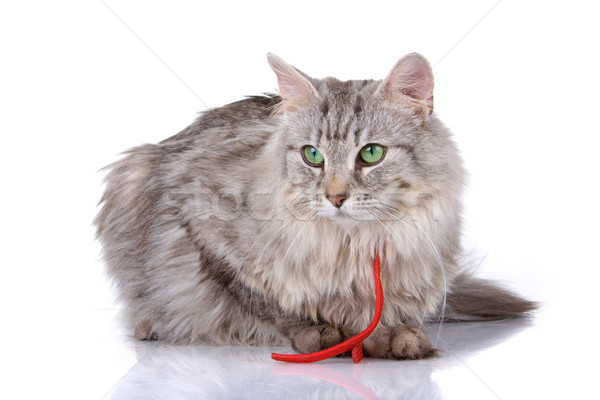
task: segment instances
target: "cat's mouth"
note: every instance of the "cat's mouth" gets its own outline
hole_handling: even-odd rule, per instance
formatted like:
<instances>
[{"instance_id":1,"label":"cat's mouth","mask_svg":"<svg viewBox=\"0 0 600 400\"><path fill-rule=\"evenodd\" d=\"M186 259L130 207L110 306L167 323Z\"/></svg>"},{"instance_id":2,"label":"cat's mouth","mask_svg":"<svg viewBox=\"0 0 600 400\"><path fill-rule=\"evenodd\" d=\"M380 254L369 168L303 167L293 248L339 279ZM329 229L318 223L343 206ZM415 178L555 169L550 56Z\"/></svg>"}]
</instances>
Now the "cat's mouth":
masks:
<instances>
[{"instance_id":1,"label":"cat's mouth","mask_svg":"<svg viewBox=\"0 0 600 400\"><path fill-rule=\"evenodd\" d=\"M344 224L350 224L355 225L364 221L370 220L373 218L364 214L343 206L339 208L327 209L325 217L332 221L338 222Z\"/></svg>"},{"instance_id":2,"label":"cat's mouth","mask_svg":"<svg viewBox=\"0 0 600 400\"><path fill-rule=\"evenodd\" d=\"M352 215L351 214L347 209L340 208L338 209L333 210L333 215L329 218L335 220L337 219L342 220L349 219L353 219Z\"/></svg>"}]
</instances>

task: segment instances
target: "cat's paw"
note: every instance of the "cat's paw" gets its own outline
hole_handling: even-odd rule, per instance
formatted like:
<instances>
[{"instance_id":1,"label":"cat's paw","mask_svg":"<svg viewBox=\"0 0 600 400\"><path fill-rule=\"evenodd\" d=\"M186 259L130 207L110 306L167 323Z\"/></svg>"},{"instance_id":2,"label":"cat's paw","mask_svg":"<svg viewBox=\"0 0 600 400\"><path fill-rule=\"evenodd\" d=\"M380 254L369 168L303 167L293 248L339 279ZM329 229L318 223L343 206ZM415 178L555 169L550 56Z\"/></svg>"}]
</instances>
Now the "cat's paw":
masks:
<instances>
[{"instance_id":1,"label":"cat's paw","mask_svg":"<svg viewBox=\"0 0 600 400\"><path fill-rule=\"evenodd\" d=\"M421 329L401 326L394 328L383 328L379 329L363 342L363 349L365 354L371 357L379 358L402 359L419 359L429 357L434 355L435 351L426 335Z\"/></svg>"},{"instance_id":2,"label":"cat's paw","mask_svg":"<svg viewBox=\"0 0 600 400\"><path fill-rule=\"evenodd\" d=\"M293 348L300 353L311 353L332 347L342 342L352 336L350 332L344 328L337 327L333 325L321 325L309 326L296 329L294 331L290 336L290 340Z\"/></svg>"}]
</instances>

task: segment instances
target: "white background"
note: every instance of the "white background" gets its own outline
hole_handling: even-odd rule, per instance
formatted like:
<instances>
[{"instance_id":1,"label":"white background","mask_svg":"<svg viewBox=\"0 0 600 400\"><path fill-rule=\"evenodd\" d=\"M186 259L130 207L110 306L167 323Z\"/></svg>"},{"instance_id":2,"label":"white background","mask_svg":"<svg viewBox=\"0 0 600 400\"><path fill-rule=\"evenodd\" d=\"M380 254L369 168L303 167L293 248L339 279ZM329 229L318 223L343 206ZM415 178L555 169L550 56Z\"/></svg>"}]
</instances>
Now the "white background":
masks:
<instances>
[{"instance_id":1,"label":"white background","mask_svg":"<svg viewBox=\"0 0 600 400\"><path fill-rule=\"evenodd\" d=\"M119 152L145 142L157 142L185 128L201 110L276 89L276 79L266 63L265 54L272 51L310 75L318 77L332 75L342 79L383 78L398 58L416 50L431 60L436 80L434 109L454 133L471 176L465 197L465 242L475 263L481 262L481 275L509 282L513 289L552 308L552 319L565 324L565 343L543 343L558 358L587 352L598 323L598 200L598 100L600 67L598 13L591 2L493 0L489 1L360 1L246 2L140 1L5 2L0 7L0 129L1 134L0 197L2 340L2 376L18 390L45 393L82 381L93 385L93 345L88 316L96 310L114 307L109 286L104 279L91 224L102 189L99 169L117 158Z\"/></svg>"}]
</instances>

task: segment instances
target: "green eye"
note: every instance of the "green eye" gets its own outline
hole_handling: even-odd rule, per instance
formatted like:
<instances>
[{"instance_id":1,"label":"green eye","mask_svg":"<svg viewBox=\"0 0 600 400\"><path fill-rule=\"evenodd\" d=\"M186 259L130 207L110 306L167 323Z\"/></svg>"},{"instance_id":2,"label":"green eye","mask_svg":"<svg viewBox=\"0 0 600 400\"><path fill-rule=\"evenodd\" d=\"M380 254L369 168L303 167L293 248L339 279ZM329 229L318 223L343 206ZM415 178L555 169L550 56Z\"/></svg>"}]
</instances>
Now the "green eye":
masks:
<instances>
[{"instance_id":1,"label":"green eye","mask_svg":"<svg viewBox=\"0 0 600 400\"><path fill-rule=\"evenodd\" d=\"M303 160L309 165L315 167L322 167L324 162L324 158L322 154L315 148L311 146L304 146L302 150Z\"/></svg>"},{"instance_id":2,"label":"green eye","mask_svg":"<svg viewBox=\"0 0 600 400\"><path fill-rule=\"evenodd\" d=\"M364 163L374 165L372 164L376 164L382 160L385 154L385 150L384 147L376 144L369 144L361 149L360 154L360 158Z\"/></svg>"}]
</instances>

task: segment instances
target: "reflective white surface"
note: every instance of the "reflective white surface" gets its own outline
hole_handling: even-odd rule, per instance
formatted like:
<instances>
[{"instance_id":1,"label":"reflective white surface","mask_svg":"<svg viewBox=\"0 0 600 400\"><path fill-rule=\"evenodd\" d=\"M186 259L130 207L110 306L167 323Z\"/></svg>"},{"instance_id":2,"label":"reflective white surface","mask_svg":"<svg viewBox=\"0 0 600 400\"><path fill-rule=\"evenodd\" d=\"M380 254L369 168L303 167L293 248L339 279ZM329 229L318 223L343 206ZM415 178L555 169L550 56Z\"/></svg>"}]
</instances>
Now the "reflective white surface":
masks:
<instances>
[{"instance_id":1,"label":"reflective white surface","mask_svg":"<svg viewBox=\"0 0 600 400\"><path fill-rule=\"evenodd\" d=\"M140 342L125 336L116 321L114 311L97 311L98 325L108 327L100 332L106 341L101 350L96 349L96 358L86 360L80 371L93 371L95 383L103 382L105 386L95 385L96 391L81 391L82 397L118 400L133 399L426 399L488 399L587 398L592 394L594 370L586 360L592 359L594 353L578 351L575 340L586 340L586 335L572 331L573 327L554 320L547 305L533 319L519 319L481 323L446 323L438 336L439 326L428 327L430 337L440 351L435 358L417 361L396 361L365 358L361 364L353 364L350 358L336 358L313 364L285 364L271 360L270 352L291 352L289 348L219 346L173 346L158 342Z\"/></svg>"},{"instance_id":2,"label":"reflective white surface","mask_svg":"<svg viewBox=\"0 0 600 400\"><path fill-rule=\"evenodd\" d=\"M495 398L495 392L503 389L488 387L475 372L469 369L468 360L486 349L505 343L513 336L526 329L529 323L515 320L486 324L448 324L439 339L440 356L430 360L397 362L393 361L368 359L356 365L348 358L332 359L316 364L289 364L272 361L269 357L271 350L290 351L286 348L209 347L205 346L177 347L154 343L136 349L137 364L117 385L108 397L112 399L214 398L231 399L239 398L306 399L386 399L441 398L452 395L452 389L469 387L468 391L460 390L461 395L468 395L478 399ZM483 368L479 373L489 373Z\"/></svg>"}]
</instances>

